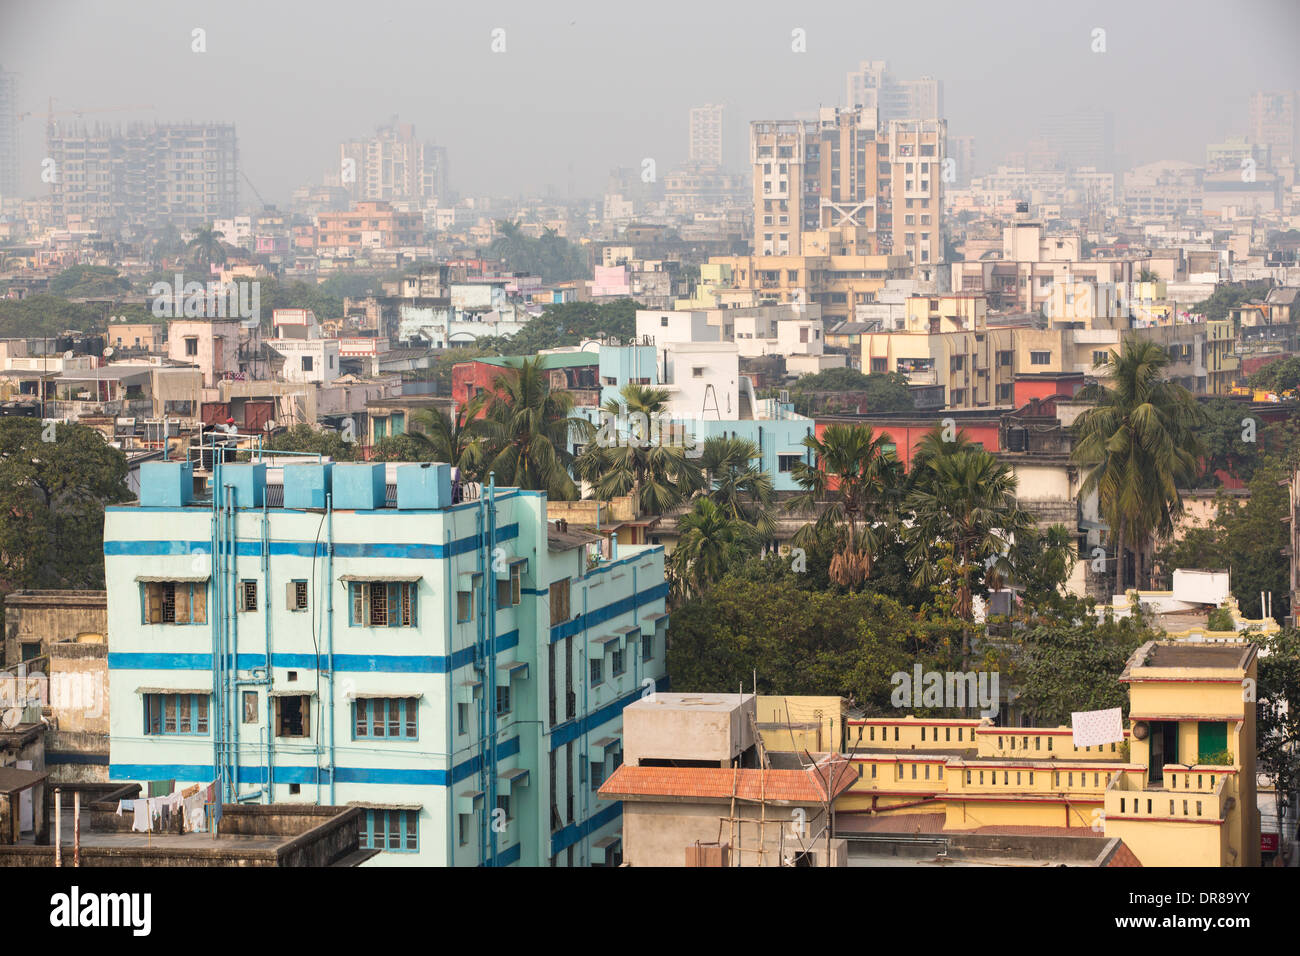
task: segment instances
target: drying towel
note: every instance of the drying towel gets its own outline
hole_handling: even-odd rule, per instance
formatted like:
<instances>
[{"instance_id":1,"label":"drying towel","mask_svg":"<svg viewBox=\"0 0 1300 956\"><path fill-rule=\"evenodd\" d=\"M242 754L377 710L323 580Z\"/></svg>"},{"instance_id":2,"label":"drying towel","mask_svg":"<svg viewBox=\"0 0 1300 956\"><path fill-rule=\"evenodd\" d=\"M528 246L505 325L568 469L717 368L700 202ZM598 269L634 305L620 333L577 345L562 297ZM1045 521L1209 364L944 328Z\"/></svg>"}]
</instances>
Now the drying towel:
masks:
<instances>
[{"instance_id":1,"label":"drying towel","mask_svg":"<svg viewBox=\"0 0 1300 956\"><path fill-rule=\"evenodd\" d=\"M134 814L132 830L140 832L149 832L151 829L151 822L148 801L143 799L134 801Z\"/></svg>"},{"instance_id":2,"label":"drying towel","mask_svg":"<svg viewBox=\"0 0 1300 956\"><path fill-rule=\"evenodd\" d=\"M206 820L204 807L205 797L204 793L195 788L195 793L184 800L185 827L188 832L201 832L206 829Z\"/></svg>"},{"instance_id":3,"label":"drying towel","mask_svg":"<svg viewBox=\"0 0 1300 956\"><path fill-rule=\"evenodd\" d=\"M134 811L134 800L120 800L117 807L116 816L122 816L124 811Z\"/></svg>"}]
</instances>

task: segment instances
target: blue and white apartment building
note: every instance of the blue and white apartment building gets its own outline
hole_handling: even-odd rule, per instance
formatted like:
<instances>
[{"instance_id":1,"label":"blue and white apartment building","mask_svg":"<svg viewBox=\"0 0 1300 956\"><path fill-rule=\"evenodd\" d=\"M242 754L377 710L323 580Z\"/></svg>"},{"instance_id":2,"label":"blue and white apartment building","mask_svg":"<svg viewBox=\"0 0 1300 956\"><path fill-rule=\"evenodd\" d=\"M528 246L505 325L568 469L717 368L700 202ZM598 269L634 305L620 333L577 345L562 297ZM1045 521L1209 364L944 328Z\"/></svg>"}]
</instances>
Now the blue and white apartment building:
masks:
<instances>
[{"instance_id":1,"label":"blue and white apartment building","mask_svg":"<svg viewBox=\"0 0 1300 956\"><path fill-rule=\"evenodd\" d=\"M525 866L616 865L620 858L621 805L597 799L597 787L621 762L621 713L626 704L666 683L666 590L662 547L620 545L613 556L599 555L594 536L549 524L544 494L489 486L455 489L445 464L398 464L393 487L382 464L215 463L211 482L195 475L192 461L145 463L138 505L108 508L104 540L109 624L112 781L174 780L181 785L219 779L226 802L300 802L364 807L363 845L382 849L370 865Z\"/></svg>"}]
</instances>

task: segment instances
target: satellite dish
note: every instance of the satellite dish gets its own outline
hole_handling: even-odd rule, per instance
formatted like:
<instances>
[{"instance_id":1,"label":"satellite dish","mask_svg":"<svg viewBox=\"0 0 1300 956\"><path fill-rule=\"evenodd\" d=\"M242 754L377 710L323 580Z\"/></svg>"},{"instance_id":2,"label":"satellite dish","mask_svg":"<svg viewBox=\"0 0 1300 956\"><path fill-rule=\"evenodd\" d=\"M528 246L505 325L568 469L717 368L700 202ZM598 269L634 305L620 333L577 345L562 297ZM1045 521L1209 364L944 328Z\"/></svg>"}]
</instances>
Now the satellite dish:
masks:
<instances>
[{"instance_id":1,"label":"satellite dish","mask_svg":"<svg viewBox=\"0 0 1300 956\"><path fill-rule=\"evenodd\" d=\"M106 347L103 352L103 356L106 358L111 357L114 353L114 347Z\"/></svg>"},{"instance_id":2,"label":"satellite dish","mask_svg":"<svg viewBox=\"0 0 1300 956\"><path fill-rule=\"evenodd\" d=\"M71 359L75 357L75 354L73 350L69 350L64 353L63 358L66 359Z\"/></svg>"},{"instance_id":3,"label":"satellite dish","mask_svg":"<svg viewBox=\"0 0 1300 956\"><path fill-rule=\"evenodd\" d=\"M0 718L0 726L7 730L16 727L21 720L22 712L21 708L8 708Z\"/></svg>"}]
</instances>

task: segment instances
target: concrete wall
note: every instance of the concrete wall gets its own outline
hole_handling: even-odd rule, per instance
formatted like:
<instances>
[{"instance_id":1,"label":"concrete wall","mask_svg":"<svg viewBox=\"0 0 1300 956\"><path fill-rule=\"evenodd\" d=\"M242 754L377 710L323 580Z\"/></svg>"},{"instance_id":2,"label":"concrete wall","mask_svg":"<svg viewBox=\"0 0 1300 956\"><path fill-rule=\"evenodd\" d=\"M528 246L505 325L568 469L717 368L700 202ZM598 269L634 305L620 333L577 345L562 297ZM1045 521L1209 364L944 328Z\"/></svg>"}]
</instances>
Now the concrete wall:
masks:
<instances>
[{"instance_id":1,"label":"concrete wall","mask_svg":"<svg viewBox=\"0 0 1300 956\"><path fill-rule=\"evenodd\" d=\"M40 655L48 654L50 644L63 641L103 642L107 629L107 600L105 591L83 590L19 590L4 596L5 639L0 657L0 666L12 665L22 659L22 644L40 643Z\"/></svg>"},{"instance_id":2,"label":"concrete wall","mask_svg":"<svg viewBox=\"0 0 1300 956\"><path fill-rule=\"evenodd\" d=\"M750 718L756 716L756 698L752 695L697 695L657 694L624 709L625 747L625 763L636 767L644 759L703 760L715 762L720 766L731 766L731 760L755 744ZM697 706L690 703L694 698L704 702ZM721 698L725 703L708 703Z\"/></svg>"},{"instance_id":3,"label":"concrete wall","mask_svg":"<svg viewBox=\"0 0 1300 956\"><path fill-rule=\"evenodd\" d=\"M763 847L761 866L780 866L782 856L825 846L824 835L818 840L824 826L824 811L820 806L766 805L766 811L755 805L737 806L735 828L725 819L731 811L728 803L677 803L625 802L623 812L624 864L642 867L680 867L685 864L687 847L697 843L731 843L730 866L760 866L759 845ZM804 809L806 826L801 829L802 836L796 836L799 818L794 809ZM741 848L756 852L738 852Z\"/></svg>"}]
</instances>

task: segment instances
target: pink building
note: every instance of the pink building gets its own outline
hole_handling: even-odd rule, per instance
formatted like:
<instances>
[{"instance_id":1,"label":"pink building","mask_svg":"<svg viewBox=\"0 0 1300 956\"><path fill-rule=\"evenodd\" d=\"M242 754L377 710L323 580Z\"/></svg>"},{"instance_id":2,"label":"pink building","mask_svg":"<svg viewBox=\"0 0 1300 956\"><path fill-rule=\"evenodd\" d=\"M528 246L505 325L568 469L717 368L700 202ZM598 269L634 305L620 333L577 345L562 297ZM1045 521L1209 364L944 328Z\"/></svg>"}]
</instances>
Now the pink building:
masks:
<instances>
[{"instance_id":1,"label":"pink building","mask_svg":"<svg viewBox=\"0 0 1300 956\"><path fill-rule=\"evenodd\" d=\"M239 373L240 319L183 318L170 320L168 324L167 345L167 356L176 361L197 366L202 373L204 387L213 387L229 373Z\"/></svg>"}]
</instances>

